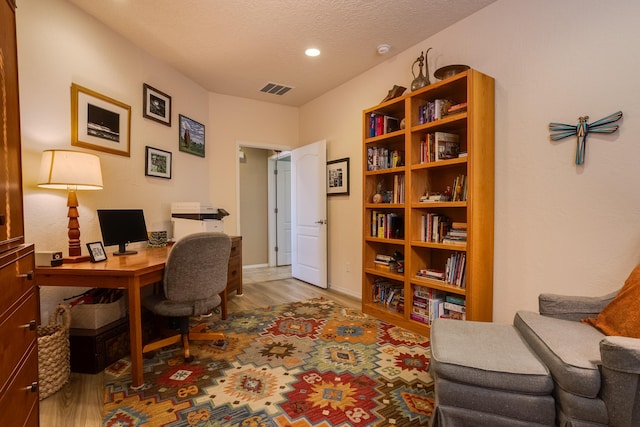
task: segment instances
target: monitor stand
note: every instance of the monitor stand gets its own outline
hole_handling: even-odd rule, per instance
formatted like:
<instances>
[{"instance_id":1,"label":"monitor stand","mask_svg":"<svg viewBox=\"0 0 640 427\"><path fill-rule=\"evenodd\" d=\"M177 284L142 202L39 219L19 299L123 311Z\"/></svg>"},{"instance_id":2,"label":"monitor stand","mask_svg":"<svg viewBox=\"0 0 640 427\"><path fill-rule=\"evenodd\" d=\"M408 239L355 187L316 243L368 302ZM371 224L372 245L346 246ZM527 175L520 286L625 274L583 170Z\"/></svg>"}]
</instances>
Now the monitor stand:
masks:
<instances>
[{"instance_id":1,"label":"monitor stand","mask_svg":"<svg viewBox=\"0 0 640 427\"><path fill-rule=\"evenodd\" d=\"M120 243L119 246L118 251L114 252L113 254L117 256L123 255L127 255L136 254L137 252L138 251L131 250L127 250L126 247L128 243Z\"/></svg>"}]
</instances>

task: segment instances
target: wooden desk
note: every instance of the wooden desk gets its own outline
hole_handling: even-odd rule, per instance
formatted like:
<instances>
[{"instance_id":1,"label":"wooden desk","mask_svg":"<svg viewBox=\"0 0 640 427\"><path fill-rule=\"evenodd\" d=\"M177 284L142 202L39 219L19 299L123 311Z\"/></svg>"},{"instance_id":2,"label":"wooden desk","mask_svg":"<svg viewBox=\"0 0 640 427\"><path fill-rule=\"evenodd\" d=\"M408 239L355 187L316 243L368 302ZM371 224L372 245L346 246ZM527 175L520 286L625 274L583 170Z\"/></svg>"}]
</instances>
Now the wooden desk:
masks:
<instances>
[{"instance_id":1,"label":"wooden desk","mask_svg":"<svg viewBox=\"0 0 640 427\"><path fill-rule=\"evenodd\" d=\"M67 264L57 267L36 267L34 280L36 286L70 286L108 288L123 288L127 290L129 307L130 350L131 354L132 387L138 387L144 383L143 376L141 300L141 288L162 281L167 257L170 250L170 246L161 248L141 248L135 255L113 256L111 253L106 261L97 263L85 262Z\"/></svg>"}]
</instances>

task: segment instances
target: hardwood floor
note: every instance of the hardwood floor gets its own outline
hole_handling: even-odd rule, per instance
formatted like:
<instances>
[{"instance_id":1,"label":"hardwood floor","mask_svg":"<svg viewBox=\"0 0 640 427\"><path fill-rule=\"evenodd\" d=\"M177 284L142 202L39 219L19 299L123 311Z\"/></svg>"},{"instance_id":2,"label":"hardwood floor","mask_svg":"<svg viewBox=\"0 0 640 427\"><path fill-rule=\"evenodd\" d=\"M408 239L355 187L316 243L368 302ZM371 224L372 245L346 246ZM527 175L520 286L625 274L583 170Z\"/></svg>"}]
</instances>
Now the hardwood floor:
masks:
<instances>
[{"instance_id":1,"label":"hardwood floor","mask_svg":"<svg viewBox=\"0 0 640 427\"><path fill-rule=\"evenodd\" d=\"M274 268L251 268L243 270L243 295L232 294L228 302L228 308L229 312L243 311L266 306L298 301L321 296L335 301L343 306L360 309L362 304L359 299L339 293L319 288L301 281L291 278L290 267L278 267ZM40 425L48 427L102 427L103 373L93 375L72 373L69 382L58 392L40 402Z\"/></svg>"}]
</instances>

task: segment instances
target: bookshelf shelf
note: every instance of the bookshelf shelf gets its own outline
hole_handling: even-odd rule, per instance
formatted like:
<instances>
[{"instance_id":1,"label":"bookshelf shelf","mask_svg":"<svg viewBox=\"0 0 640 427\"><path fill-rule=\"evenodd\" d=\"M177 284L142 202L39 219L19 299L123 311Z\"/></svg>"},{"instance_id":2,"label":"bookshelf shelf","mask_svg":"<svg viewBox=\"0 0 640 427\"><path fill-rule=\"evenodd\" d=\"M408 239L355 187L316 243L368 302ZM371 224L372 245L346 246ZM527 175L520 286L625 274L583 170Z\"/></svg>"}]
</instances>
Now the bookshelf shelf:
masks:
<instances>
[{"instance_id":1,"label":"bookshelf shelf","mask_svg":"<svg viewBox=\"0 0 640 427\"><path fill-rule=\"evenodd\" d=\"M492 321L493 313L494 124L494 79L471 69L454 76L363 111L363 311L418 333L429 334L429 321L425 314L430 304L436 304L433 312L440 316L438 298L464 304L468 320ZM374 294L382 285L403 290L402 310L397 312L376 301ZM400 259L404 273L376 269L374 261L380 254ZM382 216L394 217L393 230L380 234L377 227ZM394 192L393 203L372 203L378 193L385 193ZM405 129L393 128L385 124L399 122L405 120ZM384 168L391 152L400 160ZM378 156L384 156L383 167L379 165ZM438 201L419 202L427 198ZM449 106L455 113L447 114Z\"/></svg>"}]
</instances>

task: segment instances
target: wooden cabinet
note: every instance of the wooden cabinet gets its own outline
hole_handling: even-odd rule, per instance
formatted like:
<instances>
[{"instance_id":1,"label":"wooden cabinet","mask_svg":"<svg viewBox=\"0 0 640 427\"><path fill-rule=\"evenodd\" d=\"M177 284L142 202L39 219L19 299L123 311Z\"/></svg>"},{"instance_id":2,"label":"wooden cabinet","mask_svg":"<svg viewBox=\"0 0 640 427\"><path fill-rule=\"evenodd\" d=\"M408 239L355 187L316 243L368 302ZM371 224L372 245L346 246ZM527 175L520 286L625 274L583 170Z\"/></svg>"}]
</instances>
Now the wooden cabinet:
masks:
<instances>
[{"instance_id":1,"label":"wooden cabinet","mask_svg":"<svg viewBox=\"0 0 640 427\"><path fill-rule=\"evenodd\" d=\"M494 150L494 79L472 69L363 111L363 311L416 332L429 335L429 305L425 299L462 302L466 320L492 321L493 292ZM440 312L432 311L432 315L463 316L447 311L441 303Z\"/></svg>"},{"instance_id":2,"label":"wooden cabinet","mask_svg":"<svg viewBox=\"0 0 640 427\"><path fill-rule=\"evenodd\" d=\"M221 307L222 315L222 319L226 319L227 315L227 302L228 294L235 291L237 295L242 295L243 292L242 287L242 236L231 236L231 246L230 257L228 265L227 286L221 296L222 300Z\"/></svg>"},{"instance_id":3,"label":"wooden cabinet","mask_svg":"<svg viewBox=\"0 0 640 427\"><path fill-rule=\"evenodd\" d=\"M38 387L37 325L39 321L38 301L32 278L34 266L34 247L24 243L24 234L21 169L21 155L15 13L15 2L11 0L0 0L0 119L3 131L0 158L1 169L0 180L0 272L0 340L2 347L0 354L0 414L10 414L14 425L37 426L39 422Z\"/></svg>"}]
</instances>

